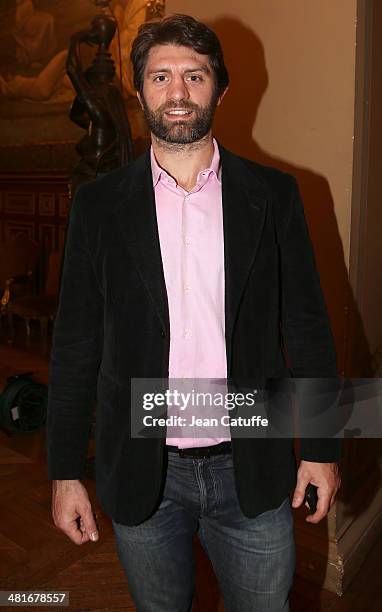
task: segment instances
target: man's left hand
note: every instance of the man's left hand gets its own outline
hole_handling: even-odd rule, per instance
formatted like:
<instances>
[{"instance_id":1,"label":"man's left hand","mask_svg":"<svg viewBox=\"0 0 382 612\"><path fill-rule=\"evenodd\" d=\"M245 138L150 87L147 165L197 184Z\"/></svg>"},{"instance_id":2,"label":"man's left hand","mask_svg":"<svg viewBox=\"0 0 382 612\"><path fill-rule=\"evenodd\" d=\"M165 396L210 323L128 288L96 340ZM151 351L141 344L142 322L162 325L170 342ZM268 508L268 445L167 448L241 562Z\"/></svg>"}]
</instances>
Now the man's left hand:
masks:
<instances>
[{"instance_id":1,"label":"man's left hand","mask_svg":"<svg viewBox=\"0 0 382 612\"><path fill-rule=\"evenodd\" d=\"M337 463L323 463L301 460L297 475L297 483L293 497L292 508L298 508L303 502L307 485L311 483L317 487L318 500L316 512L307 516L305 520L312 523L317 523L323 519L328 513L334 501L337 492L340 487L341 481Z\"/></svg>"}]
</instances>

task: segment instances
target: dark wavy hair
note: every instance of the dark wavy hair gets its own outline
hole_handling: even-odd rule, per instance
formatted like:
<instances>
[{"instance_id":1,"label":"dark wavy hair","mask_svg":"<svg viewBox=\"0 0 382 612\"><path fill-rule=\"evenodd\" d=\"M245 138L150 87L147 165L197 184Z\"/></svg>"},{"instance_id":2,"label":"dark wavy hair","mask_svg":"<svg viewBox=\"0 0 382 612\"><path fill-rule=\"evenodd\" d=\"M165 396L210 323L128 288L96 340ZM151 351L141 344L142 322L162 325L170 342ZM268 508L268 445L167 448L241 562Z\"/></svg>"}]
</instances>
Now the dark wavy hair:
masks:
<instances>
[{"instance_id":1,"label":"dark wavy hair","mask_svg":"<svg viewBox=\"0 0 382 612\"><path fill-rule=\"evenodd\" d=\"M134 75L134 85L137 91L142 94L145 68L150 50L153 46L170 44L188 47L201 54L208 55L210 65L215 75L217 94L221 94L229 84L229 76L224 61L222 49L218 38L214 31L204 24L187 15L175 14L166 17L159 21L146 22L139 27L138 34L133 43L130 57L132 62Z\"/></svg>"}]
</instances>

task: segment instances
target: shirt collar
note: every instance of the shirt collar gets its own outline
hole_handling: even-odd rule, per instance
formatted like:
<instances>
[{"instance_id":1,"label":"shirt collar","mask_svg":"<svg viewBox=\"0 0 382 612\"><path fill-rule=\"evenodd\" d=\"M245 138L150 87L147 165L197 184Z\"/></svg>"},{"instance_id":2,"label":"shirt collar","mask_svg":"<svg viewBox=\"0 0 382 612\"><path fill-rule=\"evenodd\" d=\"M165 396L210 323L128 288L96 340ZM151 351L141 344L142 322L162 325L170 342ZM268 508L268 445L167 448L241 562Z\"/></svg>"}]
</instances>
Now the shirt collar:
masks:
<instances>
[{"instance_id":1,"label":"shirt collar","mask_svg":"<svg viewBox=\"0 0 382 612\"><path fill-rule=\"evenodd\" d=\"M214 151L212 161L209 167L199 172L197 179L197 184L205 183L211 174L214 174L219 182L221 184L221 176L220 157L219 148L216 139L213 138ZM163 176L175 183L174 179L157 163L154 153L152 145L150 148L150 153L152 176L154 189Z\"/></svg>"}]
</instances>

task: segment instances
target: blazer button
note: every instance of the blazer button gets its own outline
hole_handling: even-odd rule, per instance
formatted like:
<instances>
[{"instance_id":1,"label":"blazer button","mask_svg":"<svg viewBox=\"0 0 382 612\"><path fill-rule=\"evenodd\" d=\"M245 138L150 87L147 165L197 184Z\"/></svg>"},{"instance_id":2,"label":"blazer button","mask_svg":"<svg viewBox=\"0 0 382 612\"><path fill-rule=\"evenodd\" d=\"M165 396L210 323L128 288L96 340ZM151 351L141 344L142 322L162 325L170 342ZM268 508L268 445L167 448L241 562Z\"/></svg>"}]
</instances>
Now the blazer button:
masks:
<instances>
[{"instance_id":1,"label":"blazer button","mask_svg":"<svg viewBox=\"0 0 382 612\"><path fill-rule=\"evenodd\" d=\"M165 331L162 329L161 330L161 336L163 339L166 335Z\"/></svg>"}]
</instances>

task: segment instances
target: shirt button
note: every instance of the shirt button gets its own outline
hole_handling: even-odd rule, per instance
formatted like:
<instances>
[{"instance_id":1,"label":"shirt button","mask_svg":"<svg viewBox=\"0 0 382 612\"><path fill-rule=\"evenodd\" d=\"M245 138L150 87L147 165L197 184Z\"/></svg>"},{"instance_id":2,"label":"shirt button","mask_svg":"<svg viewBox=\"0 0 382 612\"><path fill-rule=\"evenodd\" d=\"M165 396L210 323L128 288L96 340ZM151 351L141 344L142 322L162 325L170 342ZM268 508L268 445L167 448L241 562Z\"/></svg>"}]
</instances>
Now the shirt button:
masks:
<instances>
[{"instance_id":1,"label":"shirt button","mask_svg":"<svg viewBox=\"0 0 382 612\"><path fill-rule=\"evenodd\" d=\"M186 284L184 287L185 291L189 291L190 289L190 285Z\"/></svg>"},{"instance_id":2,"label":"shirt button","mask_svg":"<svg viewBox=\"0 0 382 612\"><path fill-rule=\"evenodd\" d=\"M184 336L187 337L190 335L190 331L189 329L185 329L184 332Z\"/></svg>"},{"instance_id":3,"label":"shirt button","mask_svg":"<svg viewBox=\"0 0 382 612\"><path fill-rule=\"evenodd\" d=\"M191 244L191 240L189 238L185 238L184 240L184 244L187 246L189 246Z\"/></svg>"}]
</instances>

